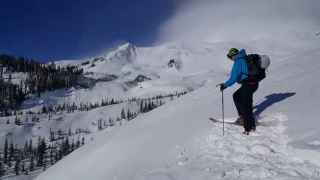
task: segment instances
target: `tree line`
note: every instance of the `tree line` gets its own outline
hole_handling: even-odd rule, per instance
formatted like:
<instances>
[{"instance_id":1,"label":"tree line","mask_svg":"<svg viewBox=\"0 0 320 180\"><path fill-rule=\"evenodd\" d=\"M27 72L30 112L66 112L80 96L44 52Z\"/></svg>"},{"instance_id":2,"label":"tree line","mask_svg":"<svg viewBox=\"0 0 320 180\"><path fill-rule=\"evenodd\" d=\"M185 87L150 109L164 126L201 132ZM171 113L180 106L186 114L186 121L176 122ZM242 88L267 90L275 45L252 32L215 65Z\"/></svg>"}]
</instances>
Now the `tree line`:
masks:
<instances>
[{"instance_id":1,"label":"tree line","mask_svg":"<svg viewBox=\"0 0 320 180\"><path fill-rule=\"evenodd\" d=\"M13 174L13 173L17 175L22 174L28 175L30 172L41 169L46 170L47 167L54 164L78 148L84 145L84 136L80 141L80 136L75 142L73 138L71 142L68 137L64 138L60 141L56 143L51 143L48 145L45 138L38 137L38 141L35 145L32 140L26 141L23 149L19 149L16 143L14 147L12 140L9 145L8 138L6 138L3 151L0 155L0 177L3 177L4 175Z\"/></svg>"},{"instance_id":2,"label":"tree line","mask_svg":"<svg viewBox=\"0 0 320 180\"><path fill-rule=\"evenodd\" d=\"M53 62L48 64L47 64L33 60L25 59L24 57L20 57L16 58L12 56L4 54L0 54L0 116L10 116L10 110L17 110L21 106L22 102L32 94L36 96L40 97L40 95L46 91L53 91L57 89L69 88L77 85L77 77L83 74L83 69L80 69L74 66L70 66L64 67L56 66ZM19 84L13 84L11 75L5 79L3 74L6 72L23 72L28 74L24 82L21 80Z\"/></svg>"},{"instance_id":3,"label":"tree line","mask_svg":"<svg viewBox=\"0 0 320 180\"><path fill-rule=\"evenodd\" d=\"M97 103L88 102L86 103L80 102L80 105L77 105L73 102L72 104L68 104L66 103L60 104L55 107L51 105L47 106L43 106L41 111L35 112L31 110L26 111L25 114L43 114L49 115L51 117L52 114L56 114L58 113L62 114L63 112L72 113L77 110L80 111L87 111L100 107L119 104L126 102L135 102L140 103L140 107L142 102L144 102L144 108L140 108L140 112L142 113L145 111L149 111L145 109L147 108L151 109L154 105L153 99L154 100L158 100L155 102L159 103L163 103L165 102L160 99L169 98L170 96L171 100L176 96L178 97L187 93L186 91L182 92L177 92L165 95L157 95L152 97L144 98L138 98L134 97L132 98L128 98L128 100L121 100L123 99L116 100L113 98L104 100L102 99L100 103L96 102ZM7 113L7 116L11 116L22 115L24 114L21 110L20 112L16 111L10 112L12 113Z\"/></svg>"}]
</instances>

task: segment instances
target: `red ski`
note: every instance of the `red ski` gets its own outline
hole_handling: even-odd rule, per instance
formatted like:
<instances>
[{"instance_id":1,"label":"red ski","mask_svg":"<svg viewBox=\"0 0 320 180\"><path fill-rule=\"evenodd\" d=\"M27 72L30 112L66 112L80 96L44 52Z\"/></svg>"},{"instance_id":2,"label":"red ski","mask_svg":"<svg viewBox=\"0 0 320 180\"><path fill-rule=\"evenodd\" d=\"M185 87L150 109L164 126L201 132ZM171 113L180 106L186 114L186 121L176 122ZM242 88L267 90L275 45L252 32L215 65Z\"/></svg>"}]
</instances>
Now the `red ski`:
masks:
<instances>
[{"instance_id":1,"label":"red ski","mask_svg":"<svg viewBox=\"0 0 320 180\"><path fill-rule=\"evenodd\" d=\"M213 118L208 118L213 122L223 123L223 121L222 120L218 120ZM228 124L239 125L237 126L242 126L244 125L237 124L234 122L226 122L226 121L224 123Z\"/></svg>"}]
</instances>

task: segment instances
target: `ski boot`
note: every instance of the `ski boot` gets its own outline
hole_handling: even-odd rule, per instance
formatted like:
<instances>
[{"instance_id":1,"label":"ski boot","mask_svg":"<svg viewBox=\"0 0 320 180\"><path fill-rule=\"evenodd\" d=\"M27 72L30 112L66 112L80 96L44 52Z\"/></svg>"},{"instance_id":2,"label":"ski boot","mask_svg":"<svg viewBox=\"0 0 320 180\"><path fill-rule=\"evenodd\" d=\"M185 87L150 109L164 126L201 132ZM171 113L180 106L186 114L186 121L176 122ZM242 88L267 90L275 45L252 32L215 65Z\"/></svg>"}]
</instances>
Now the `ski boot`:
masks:
<instances>
[{"instance_id":1,"label":"ski boot","mask_svg":"<svg viewBox=\"0 0 320 180\"><path fill-rule=\"evenodd\" d=\"M239 116L237 120L235 122L236 125L240 125L243 126L243 117L241 116Z\"/></svg>"}]
</instances>

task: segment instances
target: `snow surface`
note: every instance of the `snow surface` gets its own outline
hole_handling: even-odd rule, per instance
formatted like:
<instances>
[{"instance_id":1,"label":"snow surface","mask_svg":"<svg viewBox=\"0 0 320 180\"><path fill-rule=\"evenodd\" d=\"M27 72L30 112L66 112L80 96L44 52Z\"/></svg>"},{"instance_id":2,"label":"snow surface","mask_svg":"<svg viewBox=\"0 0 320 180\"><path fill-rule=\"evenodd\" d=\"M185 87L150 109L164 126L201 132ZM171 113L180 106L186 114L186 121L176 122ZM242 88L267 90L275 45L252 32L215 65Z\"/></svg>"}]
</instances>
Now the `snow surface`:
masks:
<instances>
[{"instance_id":1,"label":"snow surface","mask_svg":"<svg viewBox=\"0 0 320 180\"><path fill-rule=\"evenodd\" d=\"M264 44L260 41L262 48L272 59L266 78L261 84L254 96L254 106L256 119L258 124L257 131L252 133L248 136L241 134L244 128L236 126L225 124L225 136L222 135L222 124L209 122L208 117L221 118L221 94L215 85L226 80L228 74L225 70L233 64L222 63L216 68L212 65L219 62L218 57L223 57L227 49L235 44L246 48L249 53L260 52L256 45L255 50L248 45L240 43L218 43L210 46L219 48L213 48L216 54L209 49L208 58L212 55L211 70L199 72L200 67L194 66L193 72L191 65L180 71L182 75L180 81L172 77L171 82L162 78L141 83L144 88L152 92L161 88L165 89L177 84L181 85L185 76L200 84L195 91L191 92L133 120L121 127L100 136L74 152L35 178L41 180L62 179L135 179L139 180L148 179L259 179L320 179L320 149L319 102L320 98L318 81L320 65L316 59L320 56L319 39L302 39L303 49L291 43L283 43L283 39L275 38L272 45L268 43L270 36ZM236 117L236 112L232 99L232 94L240 85L236 85L225 91L224 95L225 113L226 121L234 121ZM182 42L173 47L172 44L155 47L160 55L160 50L172 52L181 47ZM139 95L138 89L131 89L131 93ZM184 58L182 62L188 65L188 58ZM203 59L204 64L210 62ZM194 51L181 50L190 53Z\"/></svg>"}]
</instances>

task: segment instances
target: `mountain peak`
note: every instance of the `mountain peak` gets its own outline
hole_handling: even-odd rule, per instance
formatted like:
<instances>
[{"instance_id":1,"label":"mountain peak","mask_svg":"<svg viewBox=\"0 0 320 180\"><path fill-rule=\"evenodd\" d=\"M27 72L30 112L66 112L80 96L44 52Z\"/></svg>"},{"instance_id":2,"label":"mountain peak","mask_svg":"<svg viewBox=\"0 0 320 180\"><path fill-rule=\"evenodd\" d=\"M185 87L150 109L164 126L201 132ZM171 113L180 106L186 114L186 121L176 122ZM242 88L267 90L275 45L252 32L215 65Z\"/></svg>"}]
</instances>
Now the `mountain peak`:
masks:
<instances>
[{"instance_id":1,"label":"mountain peak","mask_svg":"<svg viewBox=\"0 0 320 180\"><path fill-rule=\"evenodd\" d=\"M117 51L128 50L132 50L130 49L135 50L136 48L136 47L130 43L125 43L125 44L118 47L117 50Z\"/></svg>"},{"instance_id":2,"label":"mountain peak","mask_svg":"<svg viewBox=\"0 0 320 180\"><path fill-rule=\"evenodd\" d=\"M101 61L106 60L110 61L111 62L115 61L117 62L121 62L122 65L135 59L137 55L136 50L137 52L137 48L133 45L131 43L127 43L123 45L118 47L115 51L111 52L103 57L101 57Z\"/></svg>"}]
</instances>

